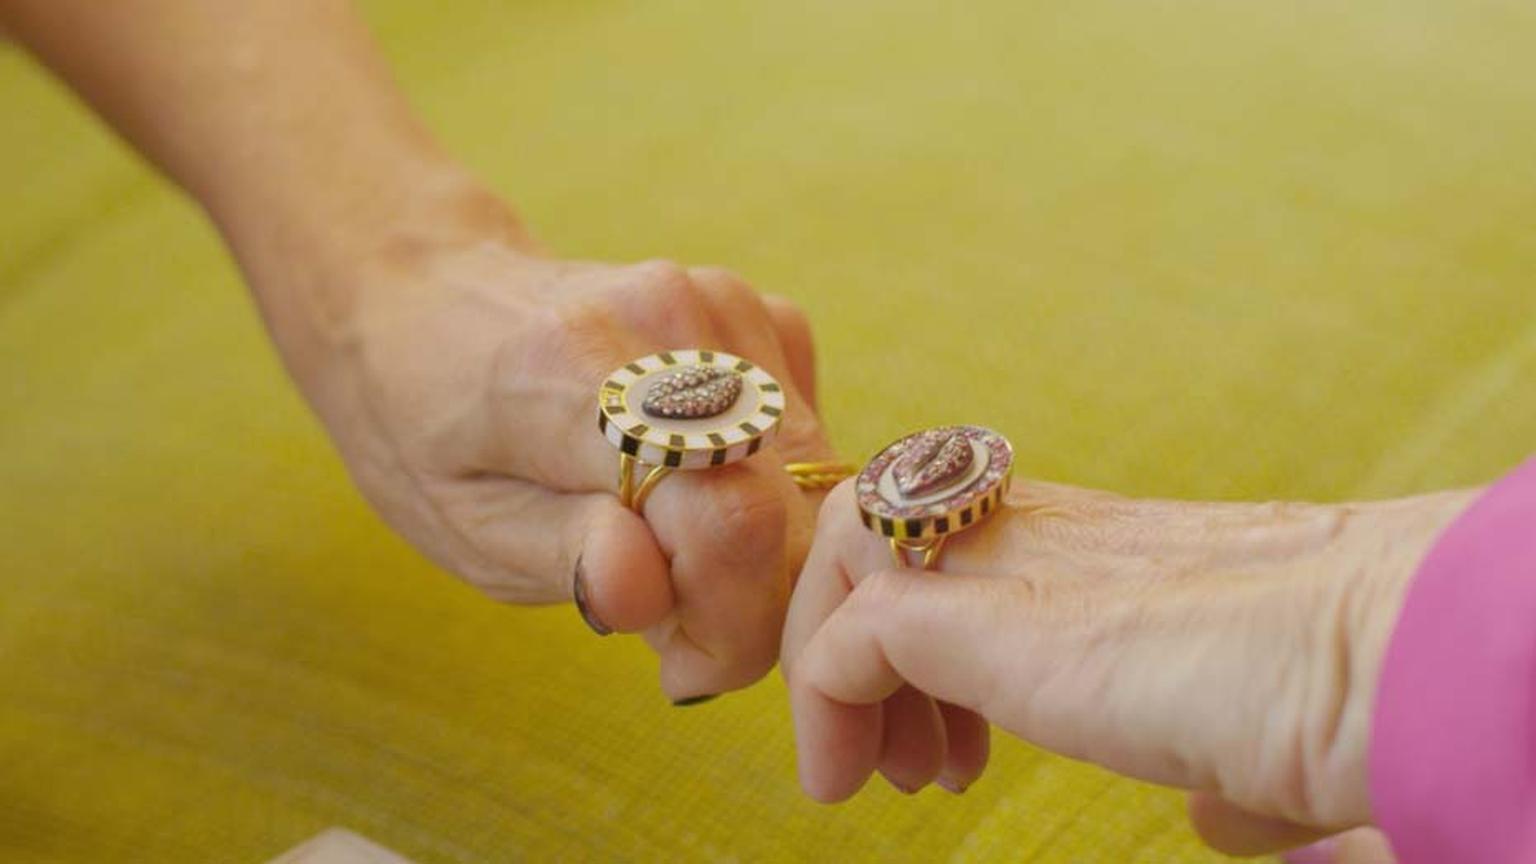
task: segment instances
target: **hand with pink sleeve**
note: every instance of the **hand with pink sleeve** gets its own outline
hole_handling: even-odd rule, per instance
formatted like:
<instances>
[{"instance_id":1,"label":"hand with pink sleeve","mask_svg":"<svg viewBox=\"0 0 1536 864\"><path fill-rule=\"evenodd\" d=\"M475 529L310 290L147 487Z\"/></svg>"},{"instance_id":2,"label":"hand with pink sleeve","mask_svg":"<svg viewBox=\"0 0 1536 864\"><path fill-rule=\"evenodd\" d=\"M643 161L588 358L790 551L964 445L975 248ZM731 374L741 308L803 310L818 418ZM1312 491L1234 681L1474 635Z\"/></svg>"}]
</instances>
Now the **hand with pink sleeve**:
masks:
<instances>
[{"instance_id":1,"label":"hand with pink sleeve","mask_svg":"<svg viewBox=\"0 0 1536 864\"><path fill-rule=\"evenodd\" d=\"M877 771L905 792L933 782L958 793L979 776L987 760L987 722L1048 749L1140 779L1190 789L1193 826L1213 847L1239 855L1290 849L1361 825L1384 827L1402 864L1524 864L1536 845L1536 606L1536 467L1535 463L1486 492L1458 491L1385 502L1325 505L1198 503L1130 499L1022 480L992 518L948 540L938 573L892 569L888 546L863 526L847 485L828 498L786 625L782 665L792 696L802 785L814 798L831 802L851 796ZM1473 793L1479 781L1505 797L1492 804Z\"/></svg>"}]
</instances>

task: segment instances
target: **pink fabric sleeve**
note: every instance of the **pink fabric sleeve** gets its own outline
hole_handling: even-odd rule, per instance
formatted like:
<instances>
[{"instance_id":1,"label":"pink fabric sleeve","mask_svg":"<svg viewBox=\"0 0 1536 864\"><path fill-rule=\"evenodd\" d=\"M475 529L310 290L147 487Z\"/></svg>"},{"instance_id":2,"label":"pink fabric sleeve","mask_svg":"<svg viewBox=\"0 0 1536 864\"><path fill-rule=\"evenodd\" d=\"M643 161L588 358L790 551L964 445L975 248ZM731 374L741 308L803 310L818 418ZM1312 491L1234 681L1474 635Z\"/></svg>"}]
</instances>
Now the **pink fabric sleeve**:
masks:
<instances>
[{"instance_id":1,"label":"pink fabric sleeve","mask_svg":"<svg viewBox=\"0 0 1536 864\"><path fill-rule=\"evenodd\" d=\"M1370 758L1370 789L1375 822L1387 833L1401 864L1536 864L1536 459L1532 459L1488 490L1445 531L1424 561L1410 586L1386 654L1377 693Z\"/></svg>"}]
</instances>

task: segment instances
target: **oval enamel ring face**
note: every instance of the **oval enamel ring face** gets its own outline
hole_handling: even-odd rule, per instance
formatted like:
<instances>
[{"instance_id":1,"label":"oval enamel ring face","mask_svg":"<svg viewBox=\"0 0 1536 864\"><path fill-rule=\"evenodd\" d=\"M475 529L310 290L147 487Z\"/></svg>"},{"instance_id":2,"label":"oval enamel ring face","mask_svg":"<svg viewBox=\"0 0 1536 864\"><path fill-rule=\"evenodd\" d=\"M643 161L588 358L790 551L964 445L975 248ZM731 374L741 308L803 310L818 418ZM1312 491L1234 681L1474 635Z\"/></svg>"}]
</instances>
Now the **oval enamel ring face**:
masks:
<instances>
[{"instance_id":1,"label":"oval enamel ring face","mask_svg":"<svg viewBox=\"0 0 1536 864\"><path fill-rule=\"evenodd\" d=\"M622 452L646 464L689 470L710 468L747 458L772 441L777 433L786 404L782 387L773 377L755 364L729 353L700 349L684 349L655 353L628 363L611 373L599 389L599 427L607 439Z\"/></svg>"},{"instance_id":2,"label":"oval enamel ring face","mask_svg":"<svg viewBox=\"0 0 1536 864\"><path fill-rule=\"evenodd\" d=\"M856 480L856 494L864 526L884 536L900 540L929 540L967 529L996 510L1010 483L1013 456L1011 445L1002 435L979 426L959 425L933 428L909 435L886 447L867 464Z\"/></svg>"}]
</instances>

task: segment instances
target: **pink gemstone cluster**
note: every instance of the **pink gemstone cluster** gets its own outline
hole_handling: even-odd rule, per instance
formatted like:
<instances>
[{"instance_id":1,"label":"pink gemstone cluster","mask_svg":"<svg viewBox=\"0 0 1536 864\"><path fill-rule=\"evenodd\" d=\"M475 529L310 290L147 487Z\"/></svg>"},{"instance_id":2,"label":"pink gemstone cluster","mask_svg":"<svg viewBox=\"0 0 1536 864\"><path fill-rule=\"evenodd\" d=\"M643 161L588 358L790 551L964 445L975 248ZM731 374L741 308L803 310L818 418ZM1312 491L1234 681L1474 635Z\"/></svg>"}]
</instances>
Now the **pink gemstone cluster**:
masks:
<instances>
[{"instance_id":1,"label":"pink gemstone cluster","mask_svg":"<svg viewBox=\"0 0 1536 864\"><path fill-rule=\"evenodd\" d=\"M696 364L658 377L648 390L641 409L650 416L672 419L700 419L716 416L730 409L736 402L742 391L742 376L733 370Z\"/></svg>"},{"instance_id":2,"label":"pink gemstone cluster","mask_svg":"<svg viewBox=\"0 0 1536 864\"><path fill-rule=\"evenodd\" d=\"M974 462L973 450L969 441L965 435L953 429L936 429L912 437L902 445L902 452L893 465L892 472L898 491L906 498L923 496L955 484L965 476Z\"/></svg>"},{"instance_id":3,"label":"pink gemstone cluster","mask_svg":"<svg viewBox=\"0 0 1536 864\"><path fill-rule=\"evenodd\" d=\"M1013 460L1012 450L1007 440L997 433L982 427L966 425L955 425L926 430L904 437L878 453L858 475L856 491L860 509L876 518L904 520L939 517L972 506L978 498L989 493L1005 482ZM882 485L882 479L889 476L892 482L888 492ZM976 460L984 460L984 469L977 473ZM933 493L943 493L935 501Z\"/></svg>"}]
</instances>

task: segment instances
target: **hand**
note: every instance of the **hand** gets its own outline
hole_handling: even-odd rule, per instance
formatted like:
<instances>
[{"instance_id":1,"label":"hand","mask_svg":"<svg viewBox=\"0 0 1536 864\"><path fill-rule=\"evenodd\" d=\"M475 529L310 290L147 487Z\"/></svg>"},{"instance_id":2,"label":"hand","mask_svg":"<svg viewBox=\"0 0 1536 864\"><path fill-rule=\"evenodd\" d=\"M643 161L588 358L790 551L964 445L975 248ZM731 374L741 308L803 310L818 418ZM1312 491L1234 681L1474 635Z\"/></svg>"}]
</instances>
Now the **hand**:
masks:
<instances>
[{"instance_id":1,"label":"hand","mask_svg":"<svg viewBox=\"0 0 1536 864\"><path fill-rule=\"evenodd\" d=\"M809 546L816 503L782 471L785 460L825 460L833 455L815 413L811 336L804 316L786 300L763 296L726 271L654 262L620 267L539 256L496 212L500 205L480 200L470 211L472 228L447 228L453 217L425 220L420 232L396 228L378 249L325 269L319 297L302 322L277 322L279 338L307 333L284 351L334 438L357 484L387 521L428 555L499 601L548 604L580 594L593 629L642 632L660 656L662 689L676 701L749 685L772 667L791 584ZM615 367L653 351L694 346L721 349L753 360L784 383L788 406L776 445L742 462L707 471L675 472L659 484L640 517L617 500L618 453L597 430L597 386Z\"/></svg>"},{"instance_id":2,"label":"hand","mask_svg":"<svg viewBox=\"0 0 1536 864\"><path fill-rule=\"evenodd\" d=\"M1228 853L1258 855L1369 822L1366 757L1374 684L1406 583L1437 535L1472 498L1463 491L1366 505L1214 504L1135 500L1041 483L1021 483L994 518L949 540L940 574L891 569L886 544L859 524L849 483L829 495L786 625L782 664L791 691L802 785L817 800L838 801L855 793L875 769L908 791L937 779L952 790L965 787L985 766L983 718L1042 747L1141 779L1193 790L1190 817L1208 843Z\"/></svg>"},{"instance_id":3,"label":"hand","mask_svg":"<svg viewBox=\"0 0 1536 864\"><path fill-rule=\"evenodd\" d=\"M663 688L676 699L712 694L759 678L774 661L790 581L808 545L814 504L782 475L783 458L816 462L832 455L814 413L810 335L803 316L786 302L761 296L728 272L658 263L621 267L560 261L538 255L503 202L487 192L437 144L397 87L351 3L337 0L93 2L89 0L16 0L0 5L6 26L207 211L240 262L288 366L325 423L360 487L389 522L429 555L498 599L547 603L581 590L597 629L642 631L661 655ZM619 506L614 496L618 457L596 431L596 388L604 375L626 361L661 348L714 346L748 358L780 378L789 401L777 448L720 471L670 475L650 498L644 520Z\"/></svg>"}]
</instances>

